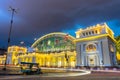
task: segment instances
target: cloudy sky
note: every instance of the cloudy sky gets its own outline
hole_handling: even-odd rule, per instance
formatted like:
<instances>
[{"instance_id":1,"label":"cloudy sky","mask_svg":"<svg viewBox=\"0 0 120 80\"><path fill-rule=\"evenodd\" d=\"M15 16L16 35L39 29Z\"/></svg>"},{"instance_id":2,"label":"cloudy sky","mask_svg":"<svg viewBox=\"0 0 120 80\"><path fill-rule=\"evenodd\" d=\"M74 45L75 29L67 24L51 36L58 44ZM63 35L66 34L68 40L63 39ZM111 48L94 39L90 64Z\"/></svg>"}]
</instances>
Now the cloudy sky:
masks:
<instances>
[{"instance_id":1,"label":"cloudy sky","mask_svg":"<svg viewBox=\"0 0 120 80\"><path fill-rule=\"evenodd\" d=\"M63 32L71 34L71 35L75 36L75 31L80 28L83 28L94 25L98 23L102 23L106 22L111 29L113 29L115 36L120 35L120 0L0 0L0 47L6 47L7 45L8 34L10 26L11 13L9 10L9 6L11 6L17 10L17 12L14 16L14 20L11 37L11 41L10 44L13 45L19 45L21 41L24 41L26 45L30 46L34 41L34 38L38 38L46 34L53 32Z\"/></svg>"}]
</instances>

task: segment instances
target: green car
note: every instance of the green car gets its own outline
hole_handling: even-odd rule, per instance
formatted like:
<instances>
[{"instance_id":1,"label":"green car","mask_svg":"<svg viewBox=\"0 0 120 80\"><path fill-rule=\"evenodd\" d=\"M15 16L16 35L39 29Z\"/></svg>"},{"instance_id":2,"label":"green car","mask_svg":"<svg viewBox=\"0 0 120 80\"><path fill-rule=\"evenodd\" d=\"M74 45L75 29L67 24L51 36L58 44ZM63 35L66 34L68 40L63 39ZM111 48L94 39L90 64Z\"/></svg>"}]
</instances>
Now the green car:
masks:
<instances>
[{"instance_id":1,"label":"green car","mask_svg":"<svg viewBox=\"0 0 120 80\"><path fill-rule=\"evenodd\" d=\"M19 72L22 72L24 74L41 74L42 73L41 70L38 65L40 65L38 63L34 63L26 62L21 62L21 71Z\"/></svg>"}]
</instances>

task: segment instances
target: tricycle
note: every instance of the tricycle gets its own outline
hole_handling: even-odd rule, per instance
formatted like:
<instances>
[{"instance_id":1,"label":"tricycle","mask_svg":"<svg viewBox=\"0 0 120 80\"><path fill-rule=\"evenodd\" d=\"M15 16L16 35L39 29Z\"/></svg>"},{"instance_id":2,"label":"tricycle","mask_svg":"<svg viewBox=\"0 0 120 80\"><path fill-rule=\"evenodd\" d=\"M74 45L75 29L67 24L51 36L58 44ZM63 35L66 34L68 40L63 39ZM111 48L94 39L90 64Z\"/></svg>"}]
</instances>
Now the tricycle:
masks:
<instances>
[{"instance_id":1,"label":"tricycle","mask_svg":"<svg viewBox=\"0 0 120 80\"><path fill-rule=\"evenodd\" d=\"M24 62L21 62L21 71L19 72L22 72L24 74L29 74L27 75L32 74L42 74L40 67L39 69L39 64L37 63Z\"/></svg>"}]
</instances>

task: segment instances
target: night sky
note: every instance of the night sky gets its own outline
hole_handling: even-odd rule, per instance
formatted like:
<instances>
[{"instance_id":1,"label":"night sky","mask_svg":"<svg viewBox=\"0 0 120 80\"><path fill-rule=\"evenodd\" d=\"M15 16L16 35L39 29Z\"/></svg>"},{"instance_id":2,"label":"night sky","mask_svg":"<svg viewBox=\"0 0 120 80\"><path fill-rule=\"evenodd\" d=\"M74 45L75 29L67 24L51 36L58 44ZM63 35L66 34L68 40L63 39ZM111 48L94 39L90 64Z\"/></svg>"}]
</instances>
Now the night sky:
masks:
<instances>
[{"instance_id":1,"label":"night sky","mask_svg":"<svg viewBox=\"0 0 120 80\"><path fill-rule=\"evenodd\" d=\"M115 35L115 36L120 35L120 0L0 0L0 47L2 48L7 46L8 33L9 31L10 25L11 13L9 10L9 6L11 6L16 9L17 9L17 14L14 15L14 21L11 36L11 40L10 44L13 45L20 45L20 42L23 41L26 43L23 45L29 46L34 42L34 38L38 38L46 34L53 32L63 32L68 33L74 36L75 36L75 31L80 28L85 28L89 26L95 25L98 23L102 23L106 22L110 28L114 31Z\"/></svg>"}]
</instances>

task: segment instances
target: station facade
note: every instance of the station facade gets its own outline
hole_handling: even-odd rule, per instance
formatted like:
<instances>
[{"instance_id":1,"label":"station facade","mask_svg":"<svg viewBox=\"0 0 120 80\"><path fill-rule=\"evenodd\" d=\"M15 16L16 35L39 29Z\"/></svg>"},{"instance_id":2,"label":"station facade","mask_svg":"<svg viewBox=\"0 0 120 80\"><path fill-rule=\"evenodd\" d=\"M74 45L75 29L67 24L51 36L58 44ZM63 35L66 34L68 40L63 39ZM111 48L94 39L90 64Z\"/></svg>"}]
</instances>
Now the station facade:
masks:
<instances>
[{"instance_id":1,"label":"station facade","mask_svg":"<svg viewBox=\"0 0 120 80\"><path fill-rule=\"evenodd\" d=\"M34 48L34 52L28 52L26 47L12 46L8 48L7 60L7 64L13 64L17 65L21 63L19 62L35 62L39 63L40 66L47 67L69 67L84 66L88 66L93 67L98 66L115 66L116 64L116 54L115 43L114 34L112 30L104 23L105 24L98 24L94 26L88 27L85 29L80 29L77 31L76 32L76 38L70 35L65 33L57 32L51 33L41 37L33 43L31 47Z\"/></svg>"},{"instance_id":2,"label":"station facade","mask_svg":"<svg viewBox=\"0 0 120 80\"><path fill-rule=\"evenodd\" d=\"M76 41L75 39L76 44L77 60L76 62L77 66L113 66L117 65L116 60L116 55L115 42L116 42L114 38L114 34L112 30L108 27L106 23L102 24L97 24L96 26L92 26L85 29L81 29L76 32Z\"/></svg>"},{"instance_id":3,"label":"station facade","mask_svg":"<svg viewBox=\"0 0 120 80\"><path fill-rule=\"evenodd\" d=\"M59 32L54 32L56 33L51 33L44 36L40 38L35 42L34 43L31 47L35 49L35 51L30 53L28 53L26 48L24 47L12 46L8 48L8 51L7 64L20 64L20 62L31 62L36 63L34 62L40 63L38 64L42 67L66 67L70 66L71 67L75 67L76 60L76 56L75 45L74 40L75 38L67 34Z\"/></svg>"}]
</instances>

